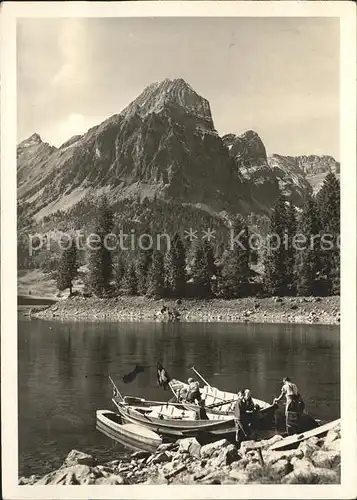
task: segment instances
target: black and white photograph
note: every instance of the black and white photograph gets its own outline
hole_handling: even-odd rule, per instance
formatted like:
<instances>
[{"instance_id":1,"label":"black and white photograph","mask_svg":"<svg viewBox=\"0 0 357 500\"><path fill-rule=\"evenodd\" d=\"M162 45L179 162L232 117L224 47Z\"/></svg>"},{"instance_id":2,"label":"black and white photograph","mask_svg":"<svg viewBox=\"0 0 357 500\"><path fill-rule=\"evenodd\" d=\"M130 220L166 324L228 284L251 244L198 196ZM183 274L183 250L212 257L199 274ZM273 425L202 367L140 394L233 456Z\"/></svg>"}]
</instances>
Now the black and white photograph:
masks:
<instances>
[{"instance_id":1,"label":"black and white photograph","mask_svg":"<svg viewBox=\"0 0 357 500\"><path fill-rule=\"evenodd\" d=\"M355 6L350 2L264 2L258 9L257 2L47 2L10 6L7 1L3 22L2 73L2 272L2 451L4 498L239 498L244 484L245 498L351 498L357 493L356 468L356 237L355 49L347 41L355 33Z\"/></svg>"}]
</instances>

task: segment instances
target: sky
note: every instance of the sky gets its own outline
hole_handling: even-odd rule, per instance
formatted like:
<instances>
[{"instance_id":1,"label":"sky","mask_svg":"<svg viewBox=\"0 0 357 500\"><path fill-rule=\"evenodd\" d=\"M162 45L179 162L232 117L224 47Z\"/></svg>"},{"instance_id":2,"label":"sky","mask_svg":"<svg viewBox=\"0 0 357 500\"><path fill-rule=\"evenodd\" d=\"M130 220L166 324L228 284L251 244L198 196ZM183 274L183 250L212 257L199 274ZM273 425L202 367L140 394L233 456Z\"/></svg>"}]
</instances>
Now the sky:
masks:
<instances>
[{"instance_id":1,"label":"sky","mask_svg":"<svg viewBox=\"0 0 357 500\"><path fill-rule=\"evenodd\" d=\"M80 134L114 114L118 113L150 83L168 78L184 78L197 93L209 100L215 127L220 134L231 133L240 134L249 129L255 130L261 137L269 154L329 154L339 160L339 21L333 18L89 18L18 19L17 42L18 123L18 142L35 132L39 133L43 140L57 146L76 134Z\"/></svg>"}]
</instances>

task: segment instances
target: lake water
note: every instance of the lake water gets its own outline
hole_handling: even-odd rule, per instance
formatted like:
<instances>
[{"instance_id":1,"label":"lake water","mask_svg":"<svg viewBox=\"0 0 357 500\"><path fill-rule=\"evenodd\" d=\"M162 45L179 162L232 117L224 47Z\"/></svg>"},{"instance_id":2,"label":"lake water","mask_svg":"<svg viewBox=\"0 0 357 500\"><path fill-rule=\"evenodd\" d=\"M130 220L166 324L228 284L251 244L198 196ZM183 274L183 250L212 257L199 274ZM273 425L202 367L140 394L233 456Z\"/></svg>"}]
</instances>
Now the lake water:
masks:
<instances>
[{"instance_id":1,"label":"lake water","mask_svg":"<svg viewBox=\"0 0 357 500\"><path fill-rule=\"evenodd\" d=\"M125 450L95 429L95 409L113 409L111 400L112 388L108 378L110 374L124 394L166 401L171 395L156 385L156 362L160 359L173 378L186 379L194 374L189 368L195 366L211 384L230 391L249 387L257 398L270 402L280 391L282 377L288 375L295 381L304 397L307 409L312 415L327 421L340 417L340 341L339 328L333 326L206 323L89 323L31 320L19 313L18 344L19 382L19 476L47 472L59 466L70 450L75 448L85 452L91 452L102 458L114 459ZM145 370L130 384L124 385L120 378L134 368L135 364L145 365Z\"/></svg>"}]
</instances>

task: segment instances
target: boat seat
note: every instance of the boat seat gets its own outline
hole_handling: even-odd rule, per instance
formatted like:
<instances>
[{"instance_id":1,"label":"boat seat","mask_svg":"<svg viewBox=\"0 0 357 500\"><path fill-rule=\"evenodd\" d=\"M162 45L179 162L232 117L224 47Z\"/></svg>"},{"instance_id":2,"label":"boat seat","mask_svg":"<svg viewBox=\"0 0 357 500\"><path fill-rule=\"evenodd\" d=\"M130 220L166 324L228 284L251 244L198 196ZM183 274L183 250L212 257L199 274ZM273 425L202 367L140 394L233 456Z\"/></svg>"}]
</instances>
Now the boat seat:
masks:
<instances>
[{"instance_id":1,"label":"boat seat","mask_svg":"<svg viewBox=\"0 0 357 500\"><path fill-rule=\"evenodd\" d=\"M190 410L185 410L179 409L173 405L164 405L158 406L153 408L151 412L147 414L150 417L160 418L161 414L164 418L173 419L188 419L192 420L195 419L195 412Z\"/></svg>"},{"instance_id":2,"label":"boat seat","mask_svg":"<svg viewBox=\"0 0 357 500\"><path fill-rule=\"evenodd\" d=\"M205 400L205 404L206 408L210 406L215 404L220 403L225 400L230 401L229 403L217 407L220 411L225 412L233 411L235 406L235 401L231 402L233 396L232 393L221 391L214 387L204 386L201 390L201 394L203 399Z\"/></svg>"}]
</instances>

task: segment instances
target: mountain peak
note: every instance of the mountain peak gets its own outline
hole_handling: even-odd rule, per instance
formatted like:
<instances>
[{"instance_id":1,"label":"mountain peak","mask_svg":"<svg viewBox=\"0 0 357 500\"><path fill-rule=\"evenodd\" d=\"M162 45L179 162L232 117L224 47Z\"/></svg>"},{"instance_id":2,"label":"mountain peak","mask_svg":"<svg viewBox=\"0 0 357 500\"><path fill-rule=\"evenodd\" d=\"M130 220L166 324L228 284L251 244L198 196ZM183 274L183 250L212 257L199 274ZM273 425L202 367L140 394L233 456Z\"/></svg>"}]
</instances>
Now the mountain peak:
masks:
<instances>
[{"instance_id":1,"label":"mountain peak","mask_svg":"<svg viewBox=\"0 0 357 500\"><path fill-rule=\"evenodd\" d=\"M153 83L147 86L140 95L125 108L121 114L130 119L133 114L137 114L142 118L150 114L162 114L169 110L171 115L175 115L184 113L186 116L190 116L199 121L201 126L206 129L214 130L209 102L204 98L197 94L189 84L182 78L168 79Z\"/></svg>"},{"instance_id":2,"label":"mountain peak","mask_svg":"<svg viewBox=\"0 0 357 500\"><path fill-rule=\"evenodd\" d=\"M19 145L23 146L27 146L36 145L42 144L43 141L38 133L34 133L26 139L22 141Z\"/></svg>"}]
</instances>

